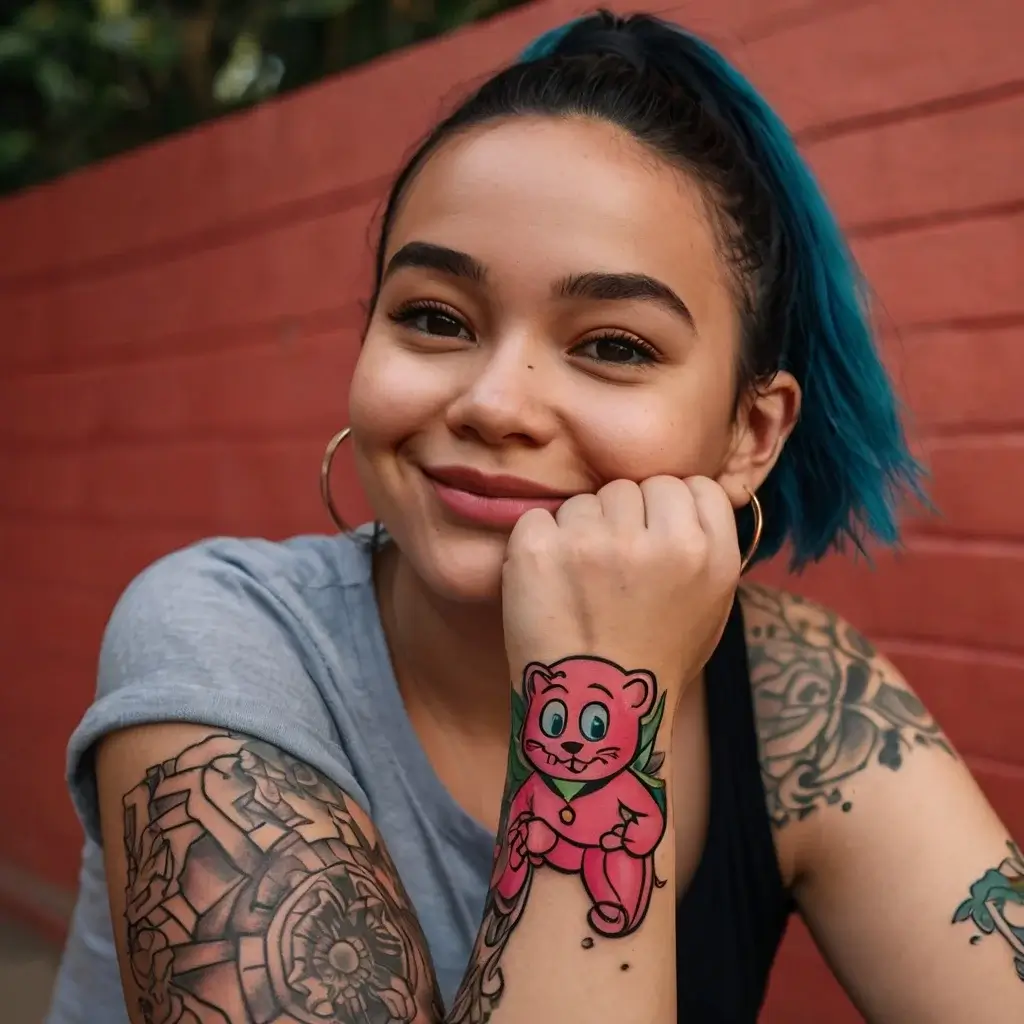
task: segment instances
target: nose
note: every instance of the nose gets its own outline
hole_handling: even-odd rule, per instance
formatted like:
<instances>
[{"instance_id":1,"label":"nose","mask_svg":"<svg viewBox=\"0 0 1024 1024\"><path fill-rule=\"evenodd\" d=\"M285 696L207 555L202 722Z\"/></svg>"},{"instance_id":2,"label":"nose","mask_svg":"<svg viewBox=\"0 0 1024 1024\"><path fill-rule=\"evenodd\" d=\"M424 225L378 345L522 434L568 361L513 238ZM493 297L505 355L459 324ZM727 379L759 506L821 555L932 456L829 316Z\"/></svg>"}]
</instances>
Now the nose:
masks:
<instances>
[{"instance_id":1,"label":"nose","mask_svg":"<svg viewBox=\"0 0 1024 1024\"><path fill-rule=\"evenodd\" d=\"M575 755L582 749L583 745L581 742L573 741L564 741L561 745L564 750L571 755Z\"/></svg>"},{"instance_id":2,"label":"nose","mask_svg":"<svg viewBox=\"0 0 1024 1024\"><path fill-rule=\"evenodd\" d=\"M543 398L544 352L526 340L507 339L481 350L480 356L485 362L449 407L447 417L448 426L457 436L469 436L491 446L513 442L541 448L554 438L557 428L557 416Z\"/></svg>"}]
</instances>

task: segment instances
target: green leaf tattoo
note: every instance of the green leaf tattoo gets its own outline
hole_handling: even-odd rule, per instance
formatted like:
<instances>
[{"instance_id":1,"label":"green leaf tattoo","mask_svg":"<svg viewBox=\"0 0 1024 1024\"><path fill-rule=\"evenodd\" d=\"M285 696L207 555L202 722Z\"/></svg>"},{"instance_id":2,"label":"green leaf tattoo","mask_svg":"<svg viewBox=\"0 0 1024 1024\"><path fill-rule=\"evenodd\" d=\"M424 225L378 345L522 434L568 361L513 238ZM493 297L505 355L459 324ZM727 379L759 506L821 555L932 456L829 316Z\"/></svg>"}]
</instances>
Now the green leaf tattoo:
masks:
<instances>
[{"instance_id":1,"label":"green leaf tattoo","mask_svg":"<svg viewBox=\"0 0 1024 1024\"><path fill-rule=\"evenodd\" d=\"M989 869L970 887L970 896L957 907L952 919L953 924L971 921L979 934L972 936L971 943L975 944L984 936L999 934L1012 950L1017 975L1024 983L1024 858L1019 847L1012 841L1007 841L1009 854L997 868ZM1012 919L1020 923L1011 923L1007 913L1010 908ZM1012 908L1020 907L1021 911L1012 914Z\"/></svg>"},{"instance_id":2,"label":"green leaf tattoo","mask_svg":"<svg viewBox=\"0 0 1024 1024\"><path fill-rule=\"evenodd\" d=\"M664 753L654 750L655 741L662 722L665 705L665 694L662 693L656 705L641 721L641 734L638 754L631 764L630 769L649 789L664 815L666 808L666 801L663 780L656 775L664 760Z\"/></svg>"}]
</instances>

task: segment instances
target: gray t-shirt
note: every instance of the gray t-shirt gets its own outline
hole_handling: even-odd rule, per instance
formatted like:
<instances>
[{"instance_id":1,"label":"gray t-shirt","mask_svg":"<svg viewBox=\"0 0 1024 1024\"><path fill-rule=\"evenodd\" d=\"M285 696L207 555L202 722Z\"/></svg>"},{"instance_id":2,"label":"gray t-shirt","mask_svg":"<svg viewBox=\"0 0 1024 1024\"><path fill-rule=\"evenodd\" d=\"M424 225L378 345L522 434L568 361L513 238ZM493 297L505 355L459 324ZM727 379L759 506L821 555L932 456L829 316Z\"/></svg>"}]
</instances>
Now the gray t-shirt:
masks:
<instances>
[{"instance_id":1,"label":"gray t-shirt","mask_svg":"<svg viewBox=\"0 0 1024 1024\"><path fill-rule=\"evenodd\" d=\"M240 732L270 743L323 772L371 815L393 858L426 934L444 999L449 1002L461 980L481 916L489 878L494 838L455 803L432 769L405 712L392 669L373 591L369 529L347 536L304 536L280 543L258 540L214 539L168 556L146 570L128 587L112 614L102 645L96 698L69 742L68 771L71 793L86 834L79 894L48 1024L127 1024L107 903L92 755L97 740L114 730L154 722L198 723Z\"/></svg>"}]
</instances>

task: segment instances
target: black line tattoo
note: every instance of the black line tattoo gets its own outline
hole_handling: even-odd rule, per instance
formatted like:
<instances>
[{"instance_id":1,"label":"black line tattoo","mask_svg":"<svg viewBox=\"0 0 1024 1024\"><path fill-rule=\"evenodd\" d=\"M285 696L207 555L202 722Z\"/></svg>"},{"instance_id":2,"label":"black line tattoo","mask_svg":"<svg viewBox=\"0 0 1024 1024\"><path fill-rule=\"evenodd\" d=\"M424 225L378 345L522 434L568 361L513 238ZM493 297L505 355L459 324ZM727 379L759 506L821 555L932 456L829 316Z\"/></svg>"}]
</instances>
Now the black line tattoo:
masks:
<instances>
[{"instance_id":1,"label":"black line tattoo","mask_svg":"<svg viewBox=\"0 0 1024 1024\"><path fill-rule=\"evenodd\" d=\"M360 828L342 791L319 773L269 745L225 732L213 732L175 757L149 769L145 779L124 797L124 841L128 865L125 912L130 971L139 990L138 1011L145 1024L203 1024L210 1022L294 1024L317 1021L327 1024L405 1024L424 1019L420 1009L432 1011L434 1021L443 1019L438 990L423 935L392 861L381 844L371 841Z\"/></svg>"},{"instance_id":2,"label":"black line tattoo","mask_svg":"<svg viewBox=\"0 0 1024 1024\"><path fill-rule=\"evenodd\" d=\"M654 854L667 828L665 783L658 773L664 757L655 747L666 703L651 672L626 670L604 659L579 655L548 665L533 663L524 670L522 692L512 689L512 735L504 801L483 925L471 958L471 968L447 1018L449 1024L485 1024L499 1003L505 986L500 960L526 906L535 871L547 869L578 876L591 904L586 920L593 935L613 939L632 934L643 924L655 889L665 884L654 873ZM594 947L594 938L589 935L580 944L586 950Z\"/></svg>"},{"instance_id":3,"label":"black line tattoo","mask_svg":"<svg viewBox=\"0 0 1024 1024\"><path fill-rule=\"evenodd\" d=\"M1012 951L1014 967L1018 978L1024 983L1024 856L1015 842L1007 841L1009 855L995 868L990 869L971 886L969 898L960 904L952 918L952 923L973 922L975 933L970 940L972 945L980 942L984 936L998 934Z\"/></svg>"},{"instance_id":4,"label":"black line tattoo","mask_svg":"<svg viewBox=\"0 0 1024 1024\"><path fill-rule=\"evenodd\" d=\"M811 601L748 583L742 589L747 624L748 655L755 706L763 777L771 820L777 828L805 818L819 808L836 804L845 812L853 809L847 783L874 762L896 772L914 747L935 747L954 757L953 748L918 698L888 673L869 641L837 616Z\"/></svg>"}]
</instances>

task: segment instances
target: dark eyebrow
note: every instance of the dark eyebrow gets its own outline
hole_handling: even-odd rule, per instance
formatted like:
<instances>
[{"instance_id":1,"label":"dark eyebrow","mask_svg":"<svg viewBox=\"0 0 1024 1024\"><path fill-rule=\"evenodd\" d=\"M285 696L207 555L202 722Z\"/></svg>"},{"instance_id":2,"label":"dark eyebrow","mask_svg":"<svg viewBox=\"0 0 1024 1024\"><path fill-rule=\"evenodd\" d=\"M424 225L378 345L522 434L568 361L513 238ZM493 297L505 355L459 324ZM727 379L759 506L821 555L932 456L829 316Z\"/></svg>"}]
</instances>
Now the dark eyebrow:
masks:
<instances>
[{"instance_id":1,"label":"dark eyebrow","mask_svg":"<svg viewBox=\"0 0 1024 1024\"><path fill-rule=\"evenodd\" d=\"M476 282L482 282L486 276L486 269L480 262L468 254L447 247L425 242L414 241L404 245L396 251L389 261L383 276L384 281L400 268L411 267L437 271L451 276L463 278Z\"/></svg>"},{"instance_id":2,"label":"dark eyebrow","mask_svg":"<svg viewBox=\"0 0 1024 1024\"><path fill-rule=\"evenodd\" d=\"M561 297L586 299L601 301L646 300L660 304L676 315L684 319L691 328L695 327L694 319L688 307L675 291L656 279L643 274L602 272L593 272L568 276L558 284L556 291Z\"/></svg>"},{"instance_id":3,"label":"dark eyebrow","mask_svg":"<svg viewBox=\"0 0 1024 1024\"><path fill-rule=\"evenodd\" d=\"M601 684L596 682L588 684L588 688L598 689L606 694L610 698L613 696L610 690Z\"/></svg>"}]
</instances>

